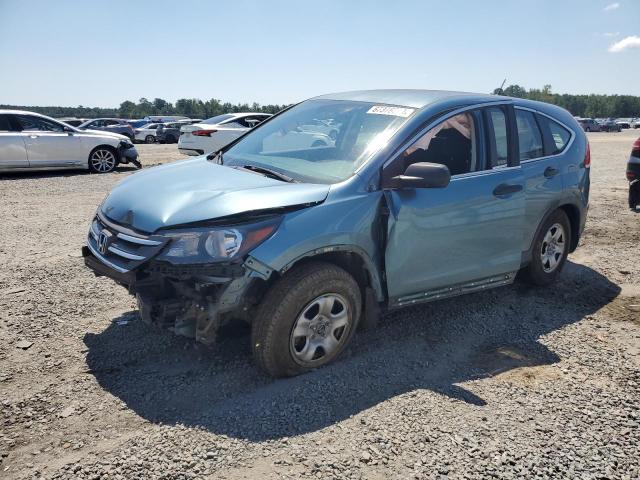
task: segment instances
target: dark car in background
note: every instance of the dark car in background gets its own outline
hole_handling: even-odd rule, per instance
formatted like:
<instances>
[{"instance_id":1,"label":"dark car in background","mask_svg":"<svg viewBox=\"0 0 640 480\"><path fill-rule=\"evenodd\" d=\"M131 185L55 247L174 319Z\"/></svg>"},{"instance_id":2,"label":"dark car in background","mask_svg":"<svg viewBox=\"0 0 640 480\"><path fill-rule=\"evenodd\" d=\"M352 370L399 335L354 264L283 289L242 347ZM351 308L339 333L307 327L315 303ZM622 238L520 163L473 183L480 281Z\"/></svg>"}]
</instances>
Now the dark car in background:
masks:
<instances>
[{"instance_id":1,"label":"dark car in background","mask_svg":"<svg viewBox=\"0 0 640 480\"><path fill-rule=\"evenodd\" d=\"M582 127L585 132L599 132L603 130L600 124L591 118L575 118Z\"/></svg>"},{"instance_id":2,"label":"dark car in background","mask_svg":"<svg viewBox=\"0 0 640 480\"><path fill-rule=\"evenodd\" d=\"M640 137L633 144L631 153L627 164L626 177L629 182L629 208L635 211L639 205L640 207Z\"/></svg>"},{"instance_id":3,"label":"dark car in background","mask_svg":"<svg viewBox=\"0 0 640 480\"><path fill-rule=\"evenodd\" d=\"M187 122L181 121L183 122L174 122L162 124L158 125L156 132L156 141L159 143L177 143L180 136L180 128L186 124L190 124Z\"/></svg>"},{"instance_id":4,"label":"dark car in background","mask_svg":"<svg viewBox=\"0 0 640 480\"><path fill-rule=\"evenodd\" d=\"M600 126L602 131L611 132L620 132L621 130L621 126L613 119L604 119L598 122Z\"/></svg>"},{"instance_id":5,"label":"dark car in background","mask_svg":"<svg viewBox=\"0 0 640 480\"><path fill-rule=\"evenodd\" d=\"M99 130L124 135L132 141L134 140L134 131L132 126L124 119L110 118L99 118L86 121L77 127L82 130Z\"/></svg>"},{"instance_id":6,"label":"dark car in background","mask_svg":"<svg viewBox=\"0 0 640 480\"><path fill-rule=\"evenodd\" d=\"M69 117L66 117L62 118L58 118L58 120L74 127L78 127L83 123L89 120L90 119L82 118Z\"/></svg>"}]
</instances>

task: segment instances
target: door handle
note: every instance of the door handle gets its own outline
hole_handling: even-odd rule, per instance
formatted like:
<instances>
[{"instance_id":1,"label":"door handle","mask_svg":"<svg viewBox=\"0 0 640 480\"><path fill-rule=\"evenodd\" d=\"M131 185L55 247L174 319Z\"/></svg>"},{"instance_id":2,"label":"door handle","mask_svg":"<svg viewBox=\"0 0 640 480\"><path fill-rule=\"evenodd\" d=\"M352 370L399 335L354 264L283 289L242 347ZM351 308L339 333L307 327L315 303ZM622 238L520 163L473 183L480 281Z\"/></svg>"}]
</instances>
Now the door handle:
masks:
<instances>
[{"instance_id":1,"label":"door handle","mask_svg":"<svg viewBox=\"0 0 640 480\"><path fill-rule=\"evenodd\" d=\"M32 134L28 136L30 137L28 138L30 138L34 139L39 137L38 135Z\"/></svg>"},{"instance_id":2,"label":"door handle","mask_svg":"<svg viewBox=\"0 0 640 480\"><path fill-rule=\"evenodd\" d=\"M556 168L549 166L544 171L544 176L547 178L551 178L558 174L559 172L560 171Z\"/></svg>"},{"instance_id":3,"label":"door handle","mask_svg":"<svg viewBox=\"0 0 640 480\"><path fill-rule=\"evenodd\" d=\"M504 183L497 186L493 191L493 196L504 196L516 193L522 190L524 187L520 184L508 184Z\"/></svg>"}]
</instances>

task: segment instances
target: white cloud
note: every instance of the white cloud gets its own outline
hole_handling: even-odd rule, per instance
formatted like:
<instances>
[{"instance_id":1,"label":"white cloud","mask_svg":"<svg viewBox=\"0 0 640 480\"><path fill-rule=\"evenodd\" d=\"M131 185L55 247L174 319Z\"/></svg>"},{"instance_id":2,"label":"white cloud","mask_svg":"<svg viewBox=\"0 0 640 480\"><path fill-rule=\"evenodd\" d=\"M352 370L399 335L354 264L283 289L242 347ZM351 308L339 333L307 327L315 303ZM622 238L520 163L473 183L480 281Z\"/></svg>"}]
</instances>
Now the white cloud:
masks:
<instances>
[{"instance_id":1,"label":"white cloud","mask_svg":"<svg viewBox=\"0 0 640 480\"><path fill-rule=\"evenodd\" d=\"M602 10L606 11L610 11L618 9L620 7L620 3L616 2L608 5Z\"/></svg>"},{"instance_id":2,"label":"white cloud","mask_svg":"<svg viewBox=\"0 0 640 480\"><path fill-rule=\"evenodd\" d=\"M640 48L640 36L632 35L634 36L629 36L613 44L609 47L608 51L613 53L620 52L626 49L631 48Z\"/></svg>"},{"instance_id":3,"label":"white cloud","mask_svg":"<svg viewBox=\"0 0 640 480\"><path fill-rule=\"evenodd\" d=\"M601 34L606 37L616 37L620 35L620 32L608 32Z\"/></svg>"}]
</instances>

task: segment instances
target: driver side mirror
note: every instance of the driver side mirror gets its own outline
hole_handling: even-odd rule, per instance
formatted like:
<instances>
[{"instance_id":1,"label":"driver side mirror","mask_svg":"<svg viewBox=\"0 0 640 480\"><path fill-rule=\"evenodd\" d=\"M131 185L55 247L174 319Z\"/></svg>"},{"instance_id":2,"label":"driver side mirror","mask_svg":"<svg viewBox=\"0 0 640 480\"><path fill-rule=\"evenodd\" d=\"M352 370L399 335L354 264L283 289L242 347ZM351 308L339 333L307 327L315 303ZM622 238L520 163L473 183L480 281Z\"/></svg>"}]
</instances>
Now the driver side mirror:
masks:
<instances>
[{"instance_id":1,"label":"driver side mirror","mask_svg":"<svg viewBox=\"0 0 640 480\"><path fill-rule=\"evenodd\" d=\"M450 182L451 175L449 169L446 165L426 162L411 163L403 175L396 176L391 179L392 187L397 189L408 188L445 188Z\"/></svg>"},{"instance_id":2,"label":"driver side mirror","mask_svg":"<svg viewBox=\"0 0 640 480\"><path fill-rule=\"evenodd\" d=\"M71 128L67 126L63 127L63 129L64 132L69 134L70 135L71 135L76 131Z\"/></svg>"}]
</instances>

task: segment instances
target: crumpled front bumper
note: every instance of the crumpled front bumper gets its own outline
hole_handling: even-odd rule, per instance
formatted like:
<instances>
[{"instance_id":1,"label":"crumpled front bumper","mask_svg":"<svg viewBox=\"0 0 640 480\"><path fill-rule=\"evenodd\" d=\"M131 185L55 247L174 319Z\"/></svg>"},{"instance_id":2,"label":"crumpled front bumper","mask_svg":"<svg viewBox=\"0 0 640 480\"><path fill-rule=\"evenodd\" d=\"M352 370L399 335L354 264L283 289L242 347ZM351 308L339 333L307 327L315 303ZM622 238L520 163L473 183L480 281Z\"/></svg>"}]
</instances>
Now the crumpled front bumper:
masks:
<instances>
[{"instance_id":1,"label":"crumpled front bumper","mask_svg":"<svg viewBox=\"0 0 640 480\"><path fill-rule=\"evenodd\" d=\"M139 155L135 146L132 146L128 148L122 148L122 147L119 149L120 153L121 161L124 163L132 162L136 162L138 158Z\"/></svg>"},{"instance_id":2,"label":"crumpled front bumper","mask_svg":"<svg viewBox=\"0 0 640 480\"><path fill-rule=\"evenodd\" d=\"M177 334L189 337L207 345L215 343L218 328L232 318L246 319L249 312L257 300L253 293L257 278L254 271L247 269L241 264L197 265L174 266L165 262L150 260L132 271L120 272L111 268L93 254L87 246L82 246L82 254L86 266L90 268L96 276L107 276L124 287L137 298L142 320L170 330Z\"/></svg>"}]
</instances>

